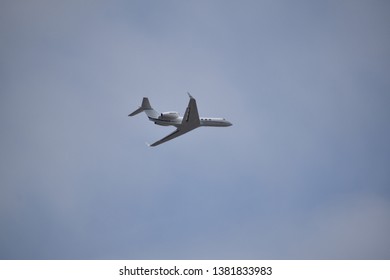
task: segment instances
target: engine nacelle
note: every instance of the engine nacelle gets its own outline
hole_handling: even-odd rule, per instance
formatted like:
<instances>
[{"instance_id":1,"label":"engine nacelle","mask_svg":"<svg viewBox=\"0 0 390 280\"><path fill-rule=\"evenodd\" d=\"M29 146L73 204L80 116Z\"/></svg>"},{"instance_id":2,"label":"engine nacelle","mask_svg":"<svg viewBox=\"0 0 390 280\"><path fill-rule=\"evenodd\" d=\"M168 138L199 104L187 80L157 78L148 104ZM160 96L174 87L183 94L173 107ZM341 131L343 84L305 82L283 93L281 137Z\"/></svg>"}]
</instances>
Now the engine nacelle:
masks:
<instances>
[{"instance_id":1,"label":"engine nacelle","mask_svg":"<svg viewBox=\"0 0 390 280\"><path fill-rule=\"evenodd\" d=\"M161 113L161 114L159 118L161 119L168 120L173 120L179 117L179 116L178 112L165 112Z\"/></svg>"}]
</instances>

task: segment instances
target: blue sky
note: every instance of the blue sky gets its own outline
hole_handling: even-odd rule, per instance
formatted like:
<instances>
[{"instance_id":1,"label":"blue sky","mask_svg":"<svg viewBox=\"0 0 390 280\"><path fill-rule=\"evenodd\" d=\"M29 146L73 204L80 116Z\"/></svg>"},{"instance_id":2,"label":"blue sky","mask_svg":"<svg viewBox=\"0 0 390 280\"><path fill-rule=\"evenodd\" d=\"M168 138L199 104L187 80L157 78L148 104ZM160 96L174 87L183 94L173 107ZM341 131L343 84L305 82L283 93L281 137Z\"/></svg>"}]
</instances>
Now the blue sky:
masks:
<instances>
[{"instance_id":1,"label":"blue sky","mask_svg":"<svg viewBox=\"0 0 390 280\"><path fill-rule=\"evenodd\" d=\"M0 5L0 259L390 259L390 212L390 109L390 67L389 4L384 1L38 1L2 1ZM228 128L201 128L155 148L149 148L143 144L160 139L174 129L155 126L142 115L131 118L126 116L139 106L143 97L148 96L155 110L183 112L188 102L187 90L196 98L200 115L225 117L234 124Z\"/></svg>"}]
</instances>

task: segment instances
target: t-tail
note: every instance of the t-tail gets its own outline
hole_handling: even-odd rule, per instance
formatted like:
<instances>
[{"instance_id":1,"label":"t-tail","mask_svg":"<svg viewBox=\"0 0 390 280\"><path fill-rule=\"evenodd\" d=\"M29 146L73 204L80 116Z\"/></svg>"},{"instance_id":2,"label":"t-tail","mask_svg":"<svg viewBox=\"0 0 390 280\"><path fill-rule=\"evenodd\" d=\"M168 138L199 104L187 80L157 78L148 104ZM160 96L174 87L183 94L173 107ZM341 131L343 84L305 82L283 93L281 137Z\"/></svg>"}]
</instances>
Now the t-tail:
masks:
<instances>
[{"instance_id":1,"label":"t-tail","mask_svg":"<svg viewBox=\"0 0 390 280\"><path fill-rule=\"evenodd\" d=\"M142 105L136 110L127 116L134 116L144 111L149 118L153 118L155 119L159 117L159 113L152 108L149 101L147 97L144 97L142 103Z\"/></svg>"}]
</instances>

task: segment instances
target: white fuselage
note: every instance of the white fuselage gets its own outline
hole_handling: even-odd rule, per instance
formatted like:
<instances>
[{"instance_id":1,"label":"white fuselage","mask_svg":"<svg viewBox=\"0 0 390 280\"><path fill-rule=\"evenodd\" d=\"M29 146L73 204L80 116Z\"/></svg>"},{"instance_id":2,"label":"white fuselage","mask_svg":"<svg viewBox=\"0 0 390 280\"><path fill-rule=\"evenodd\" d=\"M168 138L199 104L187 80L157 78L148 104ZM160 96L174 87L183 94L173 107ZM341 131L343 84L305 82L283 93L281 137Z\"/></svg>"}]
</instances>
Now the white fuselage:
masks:
<instances>
[{"instance_id":1,"label":"white fuselage","mask_svg":"<svg viewBox=\"0 0 390 280\"><path fill-rule=\"evenodd\" d=\"M223 118L212 118L200 117L200 126L221 127L225 127L233 125L228 121ZM153 121L155 124L165 126L171 126L180 127L182 123L183 117L178 117L174 119L166 119L159 117L158 119L149 117L149 120Z\"/></svg>"},{"instance_id":2,"label":"white fuselage","mask_svg":"<svg viewBox=\"0 0 390 280\"><path fill-rule=\"evenodd\" d=\"M227 127L233 124L223 118L213 118L199 117L196 101L192 96L188 93L190 100L187 107L183 117L180 117L178 112L171 111L160 113L153 109L147 97L143 98L141 106L128 116L134 116L144 111L149 120L153 122L158 125L165 126L175 126L176 130L172 132L168 135L161 139L149 145L149 146L154 147L161 144L171 140L201 126L216 127Z\"/></svg>"}]
</instances>

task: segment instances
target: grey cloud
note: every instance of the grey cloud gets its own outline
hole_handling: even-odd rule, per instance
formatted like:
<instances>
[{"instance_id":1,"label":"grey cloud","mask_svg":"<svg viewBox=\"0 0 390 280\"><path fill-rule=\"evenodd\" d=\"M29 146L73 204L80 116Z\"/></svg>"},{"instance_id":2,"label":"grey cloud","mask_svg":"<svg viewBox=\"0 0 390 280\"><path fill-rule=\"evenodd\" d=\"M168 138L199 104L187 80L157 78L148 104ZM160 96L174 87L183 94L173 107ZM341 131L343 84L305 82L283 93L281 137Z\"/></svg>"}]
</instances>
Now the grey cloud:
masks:
<instances>
[{"instance_id":1,"label":"grey cloud","mask_svg":"<svg viewBox=\"0 0 390 280\"><path fill-rule=\"evenodd\" d=\"M247 1L243 3L212 1L170 1L162 5L152 1L115 2L107 6L103 1L91 3L37 1L33 2L3 2L1 12L1 44L0 147L0 228L0 259L103 259L107 258L140 259L166 258L205 259L209 258L318 259L326 258L371 259L388 258L389 183L388 76L389 65L386 4L378 2L272 2ZM157 140L173 129L153 126L143 115L128 119L127 114L138 106L143 96L148 96L157 110L176 110L183 114L188 100L186 90L197 98L200 113L205 116L220 115L232 121L234 125L226 129L199 129L154 149L145 146L143 142Z\"/></svg>"}]
</instances>

